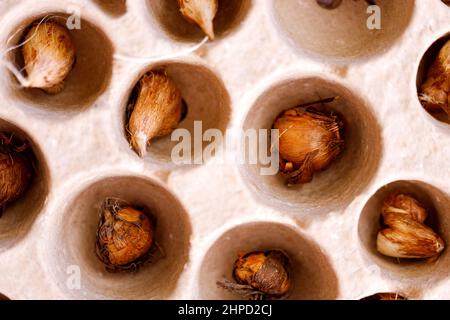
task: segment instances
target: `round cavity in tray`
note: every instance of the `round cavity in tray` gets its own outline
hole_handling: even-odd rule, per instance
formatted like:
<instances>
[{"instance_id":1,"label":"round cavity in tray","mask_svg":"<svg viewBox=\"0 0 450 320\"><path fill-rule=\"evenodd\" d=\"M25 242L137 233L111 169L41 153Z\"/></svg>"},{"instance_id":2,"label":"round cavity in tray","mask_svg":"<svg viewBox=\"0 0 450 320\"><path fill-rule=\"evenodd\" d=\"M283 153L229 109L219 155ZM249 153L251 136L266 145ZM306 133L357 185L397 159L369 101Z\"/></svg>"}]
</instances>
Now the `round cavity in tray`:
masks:
<instances>
[{"instance_id":1,"label":"round cavity in tray","mask_svg":"<svg viewBox=\"0 0 450 320\"><path fill-rule=\"evenodd\" d=\"M75 298L165 299L169 297L177 285L178 279L189 257L191 229L188 215L183 207L174 195L158 182L148 178L133 176L118 176L98 180L89 185L67 203L57 215L57 222L54 228L48 252L49 256L48 261L56 277L56 281L67 294ZM156 219L155 240L162 249L164 256L149 264L143 266L135 273L113 273L107 272L95 253L96 234L99 216L99 209L106 197L115 197L123 199L133 205L147 207ZM75 270L79 268L81 276L81 288L72 290L66 286L68 279L68 270Z\"/></svg>"},{"instance_id":2,"label":"round cavity in tray","mask_svg":"<svg viewBox=\"0 0 450 320\"><path fill-rule=\"evenodd\" d=\"M277 116L284 110L303 104L331 97L339 97L333 102L325 105L327 109L334 111L340 114L345 124L344 134L345 146L338 158L325 171L315 173L311 183L288 187L285 183L285 179L280 173L275 175L261 175L261 168L266 167L259 162L255 164L246 164L239 167L244 180L250 188L254 195L264 203L282 210L288 210L302 213L334 211L344 207L366 187L377 170L382 151L379 126L371 111L360 98L341 85L315 76L297 78L290 78L277 83L266 89L256 100L247 115L243 124L243 129L270 129Z\"/></svg>"},{"instance_id":3,"label":"round cavity in tray","mask_svg":"<svg viewBox=\"0 0 450 320\"><path fill-rule=\"evenodd\" d=\"M123 107L122 127L126 143L129 145L126 127L128 122L126 108L132 99L133 95L133 91L142 75L149 71L163 71L172 79L181 92L184 101L187 107L187 112L186 116L180 123L178 128L188 130L190 134L191 152L191 163L194 164L200 163L208 160L206 155L202 160L203 151L209 143L200 143L201 148L195 148L194 138L200 138L207 129L218 129L224 134L229 122L230 114L230 99L227 91L222 81L209 69L205 66L177 61L172 61L154 65L141 74L125 96L125 101ZM169 135L164 137L153 139L147 149L148 152L146 158L149 162L163 166L174 167L175 165L171 157L173 148L182 141L171 141L171 136ZM200 137L197 136L199 131L195 131L195 126L197 122L197 128L201 128Z\"/></svg>"},{"instance_id":4,"label":"round cavity in tray","mask_svg":"<svg viewBox=\"0 0 450 320\"><path fill-rule=\"evenodd\" d=\"M381 24L380 29L368 29L368 21L374 13L368 13L368 5L366 1L344 1L337 9L329 10L321 8L314 0L308 1L280 1L272 0L272 8L275 20L279 28L289 41L300 48L315 55L336 58L351 58L370 55L376 52L385 50L395 42L408 26L414 10L414 0L401 1L381 0L376 1L381 13Z\"/></svg>"},{"instance_id":5,"label":"round cavity in tray","mask_svg":"<svg viewBox=\"0 0 450 320\"><path fill-rule=\"evenodd\" d=\"M361 213L359 221L358 230L359 237L363 254L385 271L396 276L408 278L425 276L430 280L448 276L447 269L450 262L450 255L446 248L436 262L428 262L424 260L416 259L411 260L405 259L400 260L382 255L377 251L376 246L377 234L380 228L380 221L381 209L384 201L387 196L393 193L405 193L414 197L424 205L429 215L425 223L441 236L448 246L449 242L450 220L448 213L450 210L450 196L437 188L425 182L414 180L399 180L390 183L382 187L368 200Z\"/></svg>"},{"instance_id":6,"label":"round cavity in tray","mask_svg":"<svg viewBox=\"0 0 450 320\"><path fill-rule=\"evenodd\" d=\"M185 19L180 12L177 0L147 0L148 9L153 20L159 25L161 29L171 37L179 41L198 41L206 36L198 26L187 21ZM238 27L245 17L251 6L251 0L229 0L225 1L219 1L219 6L218 11L214 20L214 28L216 37L223 37Z\"/></svg>"},{"instance_id":7,"label":"round cavity in tray","mask_svg":"<svg viewBox=\"0 0 450 320\"><path fill-rule=\"evenodd\" d=\"M127 10L127 7L126 0L94 0L95 3L100 7L107 13L113 16L119 16L125 14Z\"/></svg>"},{"instance_id":8,"label":"round cavity in tray","mask_svg":"<svg viewBox=\"0 0 450 320\"><path fill-rule=\"evenodd\" d=\"M427 78L428 71L434 62L443 46L450 40L450 32L434 42L428 49L423 56L419 65L416 81L417 90L418 98L421 92L421 88ZM418 100L420 108L425 111L437 120L442 122L446 124L450 124L450 116L443 112L430 112L425 109L420 102L420 100Z\"/></svg>"},{"instance_id":9,"label":"round cavity in tray","mask_svg":"<svg viewBox=\"0 0 450 320\"><path fill-rule=\"evenodd\" d=\"M30 186L21 197L14 202L5 207L3 214L0 218L0 252L7 249L23 238L31 227L37 216L43 208L46 201L49 190L50 180L49 172L45 158L40 149L33 139L23 130L12 123L0 119L0 131L10 132L20 139L30 143L35 170Z\"/></svg>"},{"instance_id":10,"label":"round cavity in tray","mask_svg":"<svg viewBox=\"0 0 450 320\"><path fill-rule=\"evenodd\" d=\"M207 252L203 259L199 274L199 294L201 299L242 299L242 297L218 287L215 282L225 280L233 281L232 275L233 265L240 252L246 252L279 249L286 253L290 260L292 268L294 287L288 298L289 299L335 299L338 295L338 282L335 274L328 260L319 247L310 239L291 226L273 222L256 222L241 225L228 230L217 239Z\"/></svg>"},{"instance_id":11,"label":"round cavity in tray","mask_svg":"<svg viewBox=\"0 0 450 320\"><path fill-rule=\"evenodd\" d=\"M73 69L66 79L64 90L57 94L48 94L39 89L28 89L22 88L13 76L8 77L6 85L11 96L28 104L47 110L65 112L69 112L78 111L84 109L93 103L104 91L108 85L111 77L113 48L111 43L104 33L91 22L81 19L81 29L77 29L69 30L76 48L76 61ZM22 21L20 25L14 27L11 32L12 37L7 45L9 47L17 45L21 43L31 24L36 21L40 21L45 17L49 16L48 20L52 20L64 25L66 24L68 15L63 13L56 12L43 16L34 16ZM21 47L12 51L10 55L10 59L19 69L23 69L23 60ZM16 31L21 29L21 33Z\"/></svg>"}]
</instances>

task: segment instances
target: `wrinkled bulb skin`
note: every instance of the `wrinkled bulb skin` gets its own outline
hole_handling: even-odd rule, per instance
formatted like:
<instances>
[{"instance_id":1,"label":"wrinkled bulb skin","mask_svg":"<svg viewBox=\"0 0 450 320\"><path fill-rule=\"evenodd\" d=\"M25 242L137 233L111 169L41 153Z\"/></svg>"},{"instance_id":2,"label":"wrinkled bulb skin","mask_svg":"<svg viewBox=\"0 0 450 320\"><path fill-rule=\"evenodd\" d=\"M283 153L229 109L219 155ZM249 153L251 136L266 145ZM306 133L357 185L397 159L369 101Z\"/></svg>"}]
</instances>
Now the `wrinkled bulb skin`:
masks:
<instances>
[{"instance_id":1,"label":"wrinkled bulb skin","mask_svg":"<svg viewBox=\"0 0 450 320\"><path fill-rule=\"evenodd\" d=\"M6 206L19 199L26 191L29 187L31 183L34 171L32 154L27 142L22 141L14 136L14 134L7 132L0 132L0 208L3 210Z\"/></svg>"},{"instance_id":2,"label":"wrinkled bulb skin","mask_svg":"<svg viewBox=\"0 0 450 320\"><path fill-rule=\"evenodd\" d=\"M180 11L184 18L190 23L197 24L208 37L211 41L215 39L214 28L213 22L218 10L218 0L178 0Z\"/></svg>"},{"instance_id":3,"label":"wrinkled bulb skin","mask_svg":"<svg viewBox=\"0 0 450 320\"><path fill-rule=\"evenodd\" d=\"M99 258L105 266L107 271L113 272L120 271L136 271L143 264L149 261L152 256L152 250L154 242L154 223L148 214L144 210L133 207L121 200L113 199L106 199L101 210L97 233L96 251Z\"/></svg>"},{"instance_id":4,"label":"wrinkled bulb skin","mask_svg":"<svg viewBox=\"0 0 450 320\"><path fill-rule=\"evenodd\" d=\"M423 205L416 199L411 196L403 194L394 194L388 196L385 200L383 205L381 214L382 220L382 226L377 235L377 251L384 255L393 258L416 259L429 259L429 261L433 261L437 259L445 248L445 242L432 228L428 227L425 223L428 214Z\"/></svg>"},{"instance_id":5,"label":"wrinkled bulb skin","mask_svg":"<svg viewBox=\"0 0 450 320\"><path fill-rule=\"evenodd\" d=\"M263 300L282 299L287 297L291 291L293 286L291 267L289 259L285 253L279 250L270 250L266 251L255 251L244 254L240 254L239 258L235 261L233 269L233 278L236 283L225 281L218 281L217 284L222 288L240 295L251 300Z\"/></svg>"},{"instance_id":6,"label":"wrinkled bulb skin","mask_svg":"<svg viewBox=\"0 0 450 320\"><path fill-rule=\"evenodd\" d=\"M344 148L343 131L344 124L338 115L328 112L321 112L314 108L297 107L282 112L277 118L274 123L273 128L278 129L279 135L279 141L280 171L286 178L287 185L304 184L311 182L315 173L327 169L338 156Z\"/></svg>"},{"instance_id":7,"label":"wrinkled bulb skin","mask_svg":"<svg viewBox=\"0 0 450 320\"><path fill-rule=\"evenodd\" d=\"M76 60L76 49L68 29L63 25L54 21L45 21L43 22L35 22L26 34L23 43L22 51L25 71L28 83L28 87L33 88L41 89L49 94L55 94L61 92L64 88L64 82L73 68Z\"/></svg>"},{"instance_id":8,"label":"wrinkled bulb skin","mask_svg":"<svg viewBox=\"0 0 450 320\"><path fill-rule=\"evenodd\" d=\"M174 82L163 72L155 72L151 71L143 76L135 89L135 94L132 94L135 98L128 107L128 119L127 130L132 148L142 159L147 153L147 147L151 142L152 139L169 135L176 129L183 117L186 108L183 102L181 93Z\"/></svg>"},{"instance_id":9,"label":"wrinkled bulb skin","mask_svg":"<svg viewBox=\"0 0 450 320\"><path fill-rule=\"evenodd\" d=\"M390 300L407 300L407 298L398 293L386 292L381 292L383 293L378 293L365 297L359 300L366 301L371 301Z\"/></svg>"},{"instance_id":10,"label":"wrinkled bulb skin","mask_svg":"<svg viewBox=\"0 0 450 320\"><path fill-rule=\"evenodd\" d=\"M441 49L438 55L428 71L425 81L421 87L420 100L425 109L432 113L440 113L445 112L450 120L450 40L448 40Z\"/></svg>"}]
</instances>

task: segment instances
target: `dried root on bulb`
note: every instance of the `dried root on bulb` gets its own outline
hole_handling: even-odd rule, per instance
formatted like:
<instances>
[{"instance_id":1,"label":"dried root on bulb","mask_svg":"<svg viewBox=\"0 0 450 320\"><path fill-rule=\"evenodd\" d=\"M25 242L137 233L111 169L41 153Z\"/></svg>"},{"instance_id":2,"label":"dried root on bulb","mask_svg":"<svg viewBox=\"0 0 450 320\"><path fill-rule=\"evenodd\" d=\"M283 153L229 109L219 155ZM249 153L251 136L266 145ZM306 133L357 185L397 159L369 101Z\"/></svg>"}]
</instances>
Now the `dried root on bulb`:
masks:
<instances>
[{"instance_id":1,"label":"dried root on bulb","mask_svg":"<svg viewBox=\"0 0 450 320\"><path fill-rule=\"evenodd\" d=\"M209 38L210 40L214 40L215 37L213 21L217 13L218 9L218 0L178 0L180 11L185 19L189 22L198 25L202 30Z\"/></svg>"},{"instance_id":2,"label":"dried root on bulb","mask_svg":"<svg viewBox=\"0 0 450 320\"><path fill-rule=\"evenodd\" d=\"M322 112L309 106L317 103L313 103L287 110L281 113L274 122L273 128L279 130L279 141L280 171L286 176L288 185L311 183L314 173L320 171L327 169L342 151L344 146L344 141L342 137L343 123L338 116L332 113ZM319 101L322 103L333 101L335 98Z\"/></svg>"},{"instance_id":3,"label":"dried root on bulb","mask_svg":"<svg viewBox=\"0 0 450 320\"><path fill-rule=\"evenodd\" d=\"M450 41L449 39L440 51L436 59L428 71L427 77L421 88L420 100L425 109L433 113L445 112L450 118Z\"/></svg>"},{"instance_id":4,"label":"dried root on bulb","mask_svg":"<svg viewBox=\"0 0 450 320\"><path fill-rule=\"evenodd\" d=\"M377 250L384 255L395 258L420 259L430 259L430 261L436 260L445 248L445 242L440 236L429 227L424 224L427 217L427 213L422 204L411 196L400 194L395 194L387 197L384 203L382 210L383 228L378 232L377 239Z\"/></svg>"},{"instance_id":5,"label":"dried root on bulb","mask_svg":"<svg viewBox=\"0 0 450 320\"><path fill-rule=\"evenodd\" d=\"M70 34L66 27L54 21L46 21L39 23L34 23L25 36L22 51L24 63L24 67L27 76L25 86L31 88L36 88L41 89L50 94L55 94L61 92L64 87L64 82L74 66L76 57L76 50Z\"/></svg>"},{"instance_id":6,"label":"dried root on bulb","mask_svg":"<svg viewBox=\"0 0 450 320\"><path fill-rule=\"evenodd\" d=\"M269 250L267 251L258 251L241 254L234 264L233 273L233 277L236 283L226 280L217 282L218 286L224 289L237 294L245 298L252 300L266 300L287 298L293 287L293 282L290 261L286 254L279 250Z\"/></svg>"},{"instance_id":7,"label":"dried root on bulb","mask_svg":"<svg viewBox=\"0 0 450 320\"><path fill-rule=\"evenodd\" d=\"M32 155L28 143L16 138L12 133L6 132L0 132L0 213L0 217L4 207L20 198L28 188L31 183L34 171Z\"/></svg>"},{"instance_id":8,"label":"dried root on bulb","mask_svg":"<svg viewBox=\"0 0 450 320\"><path fill-rule=\"evenodd\" d=\"M145 209L137 208L130 205L122 200L113 198L107 198L102 205L97 232L96 251L98 257L105 266L106 270L111 272L122 271L137 271L143 264L155 261L154 259L157 246L154 239L155 227L155 220Z\"/></svg>"},{"instance_id":9,"label":"dried root on bulb","mask_svg":"<svg viewBox=\"0 0 450 320\"><path fill-rule=\"evenodd\" d=\"M161 137L170 134L177 127L183 116L183 103L181 93L175 84L165 73L159 72L149 72L140 79L137 88L136 100L129 105L128 112L128 121L127 130L129 134L131 146L140 157L144 157L147 152L147 146L153 138Z\"/></svg>"}]
</instances>

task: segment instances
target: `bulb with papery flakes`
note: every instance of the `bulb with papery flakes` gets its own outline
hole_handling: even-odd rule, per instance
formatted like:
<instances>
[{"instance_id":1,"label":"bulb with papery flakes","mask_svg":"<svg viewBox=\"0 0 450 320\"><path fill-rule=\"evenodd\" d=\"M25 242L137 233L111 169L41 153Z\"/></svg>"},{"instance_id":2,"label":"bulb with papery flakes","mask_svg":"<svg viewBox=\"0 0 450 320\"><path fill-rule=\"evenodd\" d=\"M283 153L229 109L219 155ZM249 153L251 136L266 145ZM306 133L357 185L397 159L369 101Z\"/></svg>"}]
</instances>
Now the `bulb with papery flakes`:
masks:
<instances>
[{"instance_id":1,"label":"bulb with papery flakes","mask_svg":"<svg viewBox=\"0 0 450 320\"><path fill-rule=\"evenodd\" d=\"M424 206L418 200L411 196L403 194L391 194L384 201L381 214L383 227L378 232L376 245L378 252L386 256L395 258L420 259L437 258L445 248L445 242L434 230L425 224L428 214Z\"/></svg>"},{"instance_id":2,"label":"bulb with papery flakes","mask_svg":"<svg viewBox=\"0 0 450 320\"><path fill-rule=\"evenodd\" d=\"M274 123L273 128L279 130L279 140L280 170L287 178L287 184L304 184L312 181L314 173L327 169L341 152L344 145L344 141L342 137L343 123L336 114L321 112L311 108L296 107L283 112L278 116Z\"/></svg>"},{"instance_id":3,"label":"bulb with papery flakes","mask_svg":"<svg viewBox=\"0 0 450 320\"><path fill-rule=\"evenodd\" d=\"M445 112L450 119L450 40L444 44L439 53L429 70L425 81L421 87L421 91L419 95L421 102L425 109L433 113L440 113Z\"/></svg>"},{"instance_id":4,"label":"bulb with papery flakes","mask_svg":"<svg viewBox=\"0 0 450 320\"><path fill-rule=\"evenodd\" d=\"M233 268L233 277L236 283L226 280L217 282L218 286L224 289L250 299L278 299L287 297L293 288L293 281L290 262L288 256L283 252L279 250L267 250L265 251L256 251L240 254L239 258L235 261Z\"/></svg>"},{"instance_id":5,"label":"bulb with papery flakes","mask_svg":"<svg viewBox=\"0 0 450 320\"><path fill-rule=\"evenodd\" d=\"M149 216L141 209L132 206L121 200L109 198L105 200L101 210L97 233L97 241L96 243L97 255L108 271L134 270L151 258L150 250L154 242L154 225Z\"/></svg>"}]
</instances>

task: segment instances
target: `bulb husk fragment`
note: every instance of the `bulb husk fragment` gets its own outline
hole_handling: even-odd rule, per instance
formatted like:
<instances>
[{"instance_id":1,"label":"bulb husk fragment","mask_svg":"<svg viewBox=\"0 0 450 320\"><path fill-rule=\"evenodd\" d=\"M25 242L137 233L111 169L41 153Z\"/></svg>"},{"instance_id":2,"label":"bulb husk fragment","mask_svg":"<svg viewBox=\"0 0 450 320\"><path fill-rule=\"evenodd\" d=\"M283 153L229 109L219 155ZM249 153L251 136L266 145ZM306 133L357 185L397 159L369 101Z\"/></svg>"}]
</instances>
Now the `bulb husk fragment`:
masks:
<instances>
[{"instance_id":1,"label":"bulb husk fragment","mask_svg":"<svg viewBox=\"0 0 450 320\"><path fill-rule=\"evenodd\" d=\"M215 38L213 21L217 13L218 9L218 0L178 0L180 11L186 20L191 23L197 24L208 37L211 41Z\"/></svg>"},{"instance_id":2,"label":"bulb husk fragment","mask_svg":"<svg viewBox=\"0 0 450 320\"><path fill-rule=\"evenodd\" d=\"M139 82L138 87L137 99L129 116L128 129L131 146L140 157L144 157L147 152L147 146L153 138L161 137L170 134L178 125L182 117L183 109L182 96L175 84L166 74L158 72L150 72L143 76Z\"/></svg>"},{"instance_id":3,"label":"bulb husk fragment","mask_svg":"<svg viewBox=\"0 0 450 320\"><path fill-rule=\"evenodd\" d=\"M52 21L45 21L47 22L35 23L28 32L25 37L22 51L24 63L24 68L27 75L28 87L41 89L50 94L55 94L61 92L64 87L64 82L75 64L76 52L74 44L70 34L67 28L56 22Z\"/></svg>"}]
</instances>

